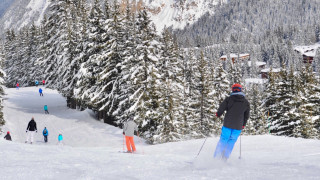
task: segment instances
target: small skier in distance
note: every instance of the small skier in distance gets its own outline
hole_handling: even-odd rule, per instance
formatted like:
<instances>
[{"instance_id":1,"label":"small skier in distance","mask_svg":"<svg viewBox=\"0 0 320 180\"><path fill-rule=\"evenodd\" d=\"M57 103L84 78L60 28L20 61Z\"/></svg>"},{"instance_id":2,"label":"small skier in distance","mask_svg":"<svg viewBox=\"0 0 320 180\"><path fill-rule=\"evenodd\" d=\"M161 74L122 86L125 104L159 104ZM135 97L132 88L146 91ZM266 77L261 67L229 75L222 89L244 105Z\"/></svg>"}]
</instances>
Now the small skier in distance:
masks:
<instances>
[{"instance_id":1,"label":"small skier in distance","mask_svg":"<svg viewBox=\"0 0 320 180\"><path fill-rule=\"evenodd\" d=\"M48 110L48 106L46 105L44 105L44 108L45 114L49 114Z\"/></svg>"},{"instance_id":2,"label":"small skier in distance","mask_svg":"<svg viewBox=\"0 0 320 180\"><path fill-rule=\"evenodd\" d=\"M16 85L16 89L19 90L19 83L17 81Z\"/></svg>"},{"instance_id":3,"label":"small skier in distance","mask_svg":"<svg viewBox=\"0 0 320 180\"><path fill-rule=\"evenodd\" d=\"M39 83L38 81L39 80L35 80L35 84L37 88Z\"/></svg>"},{"instance_id":4,"label":"small skier in distance","mask_svg":"<svg viewBox=\"0 0 320 180\"><path fill-rule=\"evenodd\" d=\"M30 143L32 144L33 142L34 132L38 133L37 132L37 125L34 119L34 117L31 117L33 118L29 121L26 131L27 135L27 138L25 142L26 144L30 138Z\"/></svg>"},{"instance_id":5,"label":"small skier in distance","mask_svg":"<svg viewBox=\"0 0 320 180\"><path fill-rule=\"evenodd\" d=\"M136 148L134 142L134 131L136 131L138 135L138 129L137 125L133 120L133 118L130 118L124 125L123 131L123 135L125 135L127 150L128 153L131 153L136 151Z\"/></svg>"},{"instance_id":6,"label":"small skier in distance","mask_svg":"<svg viewBox=\"0 0 320 180\"><path fill-rule=\"evenodd\" d=\"M43 134L45 143L49 142L48 141L48 131L46 127L45 127L43 131Z\"/></svg>"},{"instance_id":7,"label":"small skier in distance","mask_svg":"<svg viewBox=\"0 0 320 180\"><path fill-rule=\"evenodd\" d=\"M43 93L41 88L39 88L39 92L40 96L43 96Z\"/></svg>"},{"instance_id":8,"label":"small skier in distance","mask_svg":"<svg viewBox=\"0 0 320 180\"><path fill-rule=\"evenodd\" d=\"M6 135L5 134L4 139L11 141L12 141L12 140L9 130Z\"/></svg>"},{"instance_id":9,"label":"small skier in distance","mask_svg":"<svg viewBox=\"0 0 320 180\"><path fill-rule=\"evenodd\" d=\"M63 142L62 144L63 137L61 133L58 135L58 145L63 145Z\"/></svg>"}]
</instances>

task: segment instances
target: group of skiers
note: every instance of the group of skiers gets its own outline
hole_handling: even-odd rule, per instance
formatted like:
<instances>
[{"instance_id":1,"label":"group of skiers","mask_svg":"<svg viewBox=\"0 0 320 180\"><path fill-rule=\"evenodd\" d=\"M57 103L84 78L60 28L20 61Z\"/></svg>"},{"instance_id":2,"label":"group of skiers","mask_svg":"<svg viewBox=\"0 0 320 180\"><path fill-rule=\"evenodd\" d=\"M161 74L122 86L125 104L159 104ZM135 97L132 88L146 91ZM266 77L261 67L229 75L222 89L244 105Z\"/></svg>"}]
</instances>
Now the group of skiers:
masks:
<instances>
[{"instance_id":1,"label":"group of skiers","mask_svg":"<svg viewBox=\"0 0 320 180\"><path fill-rule=\"evenodd\" d=\"M225 98L223 102L220 105L216 114L217 117L221 117L226 110L226 113L224 117L222 129L219 142L216 147L214 154L214 158L218 158L226 161L229 158L235 144L242 131L245 127L250 114L250 105L246 98L244 93L242 92L243 88L240 84L235 84L231 86L232 92L229 97ZM137 124L135 123L133 118L129 118L129 120L124 124L123 129L123 135L125 136L127 151L128 153L132 153L136 151L133 137L136 130L138 136L139 136ZM37 127L33 117L32 118L27 127L27 137L26 144L30 138L31 145L33 141L34 131L37 132ZM43 131L44 141L47 142L48 140L48 131L46 127ZM11 140L10 132L8 131L4 139ZM58 135L58 141L61 142L63 138L61 133ZM45 113L49 113L48 110L47 105L44 106Z\"/></svg>"},{"instance_id":2,"label":"group of skiers","mask_svg":"<svg viewBox=\"0 0 320 180\"><path fill-rule=\"evenodd\" d=\"M25 143L28 143L29 139L31 144L33 143L33 141L34 133L36 132L37 134L37 125L34 119L34 117L32 117L32 118L29 122L26 130L27 136ZM49 132L47 128L45 127L42 132L42 133L44 137L44 142L46 143L48 142L48 138ZM63 138L61 132L58 136L58 142L59 144L62 143Z\"/></svg>"},{"instance_id":3,"label":"group of skiers","mask_svg":"<svg viewBox=\"0 0 320 180\"><path fill-rule=\"evenodd\" d=\"M19 90L19 86L20 86L19 82L16 82L16 89ZM38 87L39 83L39 81L37 80L35 80L35 86ZM42 80L42 84L44 87L45 83L45 80ZM41 88L40 87L40 89L41 89Z\"/></svg>"}]
</instances>

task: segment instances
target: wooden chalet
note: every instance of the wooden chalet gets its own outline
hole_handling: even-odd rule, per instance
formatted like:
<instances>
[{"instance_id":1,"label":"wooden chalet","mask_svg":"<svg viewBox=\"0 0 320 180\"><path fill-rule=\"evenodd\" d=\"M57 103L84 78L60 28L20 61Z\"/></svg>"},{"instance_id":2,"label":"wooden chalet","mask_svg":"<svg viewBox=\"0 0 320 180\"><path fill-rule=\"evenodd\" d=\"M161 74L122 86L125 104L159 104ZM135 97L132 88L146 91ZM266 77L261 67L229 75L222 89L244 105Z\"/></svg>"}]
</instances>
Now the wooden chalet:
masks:
<instances>
[{"instance_id":1,"label":"wooden chalet","mask_svg":"<svg viewBox=\"0 0 320 180\"><path fill-rule=\"evenodd\" d=\"M249 54L232 54L234 53L230 54L229 58L231 58L232 62L235 63L235 61L239 58L241 60L247 60L251 57L250 56ZM220 60L226 61L228 59L227 55L224 55L220 57Z\"/></svg>"}]
</instances>

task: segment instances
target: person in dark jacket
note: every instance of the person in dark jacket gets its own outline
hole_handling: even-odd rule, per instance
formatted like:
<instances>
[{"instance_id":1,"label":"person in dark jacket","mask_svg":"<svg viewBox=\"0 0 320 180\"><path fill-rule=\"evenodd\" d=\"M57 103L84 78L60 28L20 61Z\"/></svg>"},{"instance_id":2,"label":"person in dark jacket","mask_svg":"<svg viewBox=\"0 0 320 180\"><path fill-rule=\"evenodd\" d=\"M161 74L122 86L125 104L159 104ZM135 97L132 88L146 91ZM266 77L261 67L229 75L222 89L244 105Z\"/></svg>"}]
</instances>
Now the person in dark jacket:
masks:
<instances>
[{"instance_id":1,"label":"person in dark jacket","mask_svg":"<svg viewBox=\"0 0 320 180\"><path fill-rule=\"evenodd\" d=\"M232 152L234 145L246 124L249 117L250 109L250 103L246 100L245 95L242 91L242 86L239 84L234 84L232 87L232 92L229 97L226 98L220 105L216 114L217 117L219 117L226 111L225 115L222 129L220 139L216 147L214 155L215 158L221 158L227 160Z\"/></svg>"},{"instance_id":2,"label":"person in dark jacket","mask_svg":"<svg viewBox=\"0 0 320 180\"><path fill-rule=\"evenodd\" d=\"M11 136L9 130L6 135L5 134L4 139L11 141L12 141Z\"/></svg>"},{"instance_id":3,"label":"person in dark jacket","mask_svg":"<svg viewBox=\"0 0 320 180\"><path fill-rule=\"evenodd\" d=\"M47 144L48 140L48 131L46 127L45 127L43 131L44 140Z\"/></svg>"},{"instance_id":4,"label":"person in dark jacket","mask_svg":"<svg viewBox=\"0 0 320 180\"><path fill-rule=\"evenodd\" d=\"M25 142L26 144L30 138L30 142L32 145L33 141L34 133L37 132L37 127L36 123L34 119L34 117L32 117L32 118L28 124L26 131L27 135L27 138Z\"/></svg>"}]
</instances>

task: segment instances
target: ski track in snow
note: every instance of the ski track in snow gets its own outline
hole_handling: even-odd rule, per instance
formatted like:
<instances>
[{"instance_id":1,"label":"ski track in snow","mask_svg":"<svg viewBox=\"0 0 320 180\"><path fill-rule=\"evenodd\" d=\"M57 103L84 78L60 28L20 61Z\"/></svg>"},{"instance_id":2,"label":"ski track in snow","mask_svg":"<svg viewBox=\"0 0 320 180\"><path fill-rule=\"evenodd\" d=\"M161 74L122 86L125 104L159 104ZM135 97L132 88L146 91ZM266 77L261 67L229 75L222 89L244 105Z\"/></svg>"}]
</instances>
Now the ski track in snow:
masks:
<instances>
[{"instance_id":1,"label":"ski track in snow","mask_svg":"<svg viewBox=\"0 0 320 180\"><path fill-rule=\"evenodd\" d=\"M247 180L281 180L285 179L298 180L320 179L320 140L315 140L272 136L268 135L252 136L242 136L242 156L239 160L239 140L235 145L232 155L226 163L212 157L216 145L219 139L218 137L208 138L199 156L196 156L205 139L201 139L169 143L158 145L148 145L136 136L135 141L138 154L118 153L124 149L122 130L108 125L94 119L89 110L81 112L67 108L65 99L54 90L43 88L44 97L40 97L36 87L29 87L17 89L7 89L3 109L6 125L1 129L5 132L9 130L14 142L5 141L2 134L0 140L0 179L88 179L107 179L134 180L138 179L153 180L173 179L184 180L240 179ZM25 130L32 116L37 123L38 132L32 145L24 143L26 136ZM49 132L48 143L43 142L42 129L47 126ZM64 145L57 145L59 132L63 134L64 140ZM43 107L47 103L50 115L44 114Z\"/></svg>"}]
</instances>

